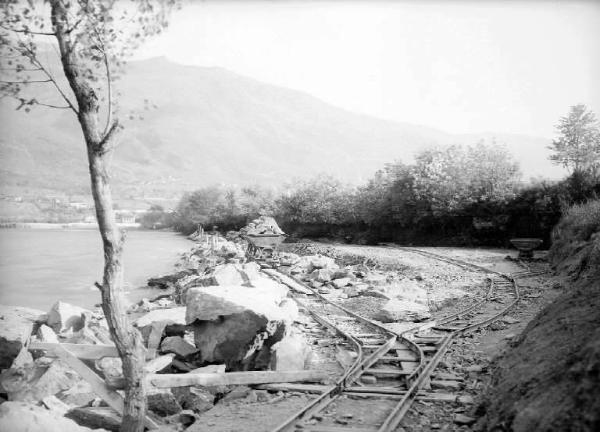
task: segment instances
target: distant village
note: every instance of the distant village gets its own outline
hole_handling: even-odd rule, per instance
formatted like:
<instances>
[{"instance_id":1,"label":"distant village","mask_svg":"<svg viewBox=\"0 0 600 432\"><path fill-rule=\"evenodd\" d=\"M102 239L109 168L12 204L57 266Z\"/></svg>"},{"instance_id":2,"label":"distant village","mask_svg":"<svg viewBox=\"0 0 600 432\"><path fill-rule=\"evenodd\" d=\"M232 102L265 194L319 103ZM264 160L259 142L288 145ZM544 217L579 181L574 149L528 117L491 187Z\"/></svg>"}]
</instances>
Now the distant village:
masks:
<instances>
[{"instance_id":1,"label":"distant village","mask_svg":"<svg viewBox=\"0 0 600 432\"><path fill-rule=\"evenodd\" d=\"M5 227L20 223L49 223L72 224L96 224L94 204L90 195L70 195L57 193L44 195L35 194L27 195L18 195L0 194L0 223ZM178 202L178 198L150 197L145 197L138 199L115 199L114 205L117 222L122 225L135 226L139 225L141 219L149 210L153 206L160 205L164 210L169 211L174 209Z\"/></svg>"}]
</instances>

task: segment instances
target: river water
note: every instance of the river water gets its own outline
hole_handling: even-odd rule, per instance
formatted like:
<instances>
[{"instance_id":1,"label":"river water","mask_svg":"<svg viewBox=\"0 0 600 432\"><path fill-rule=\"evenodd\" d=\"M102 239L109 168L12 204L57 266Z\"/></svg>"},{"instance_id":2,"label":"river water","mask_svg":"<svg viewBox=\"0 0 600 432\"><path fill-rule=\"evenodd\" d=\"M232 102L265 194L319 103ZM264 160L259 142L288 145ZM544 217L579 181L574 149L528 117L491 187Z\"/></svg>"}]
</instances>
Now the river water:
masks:
<instances>
[{"instance_id":1,"label":"river water","mask_svg":"<svg viewBox=\"0 0 600 432\"><path fill-rule=\"evenodd\" d=\"M0 233L0 304L31 307L47 311L57 299L88 308L101 301L98 289L93 286L95 281L102 282L103 257L99 233L95 230L60 230L2 229ZM180 254L190 249L192 243L184 237L172 232L139 231L128 231L124 251L124 285L130 299L136 300L149 293L145 286L148 278L171 271Z\"/></svg>"}]
</instances>

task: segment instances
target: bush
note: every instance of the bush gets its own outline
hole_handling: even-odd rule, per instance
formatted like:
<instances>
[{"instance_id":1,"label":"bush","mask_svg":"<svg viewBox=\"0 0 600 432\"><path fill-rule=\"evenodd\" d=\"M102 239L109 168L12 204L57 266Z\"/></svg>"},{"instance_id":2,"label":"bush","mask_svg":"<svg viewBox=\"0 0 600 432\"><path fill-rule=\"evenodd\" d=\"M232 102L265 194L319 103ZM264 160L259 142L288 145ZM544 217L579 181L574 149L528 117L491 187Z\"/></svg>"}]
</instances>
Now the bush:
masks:
<instances>
[{"instance_id":1,"label":"bush","mask_svg":"<svg viewBox=\"0 0 600 432\"><path fill-rule=\"evenodd\" d=\"M595 199L583 204L575 205L568 209L553 231L553 243L549 257L558 272L575 279L587 276L594 277L600 277L600 200Z\"/></svg>"}]
</instances>

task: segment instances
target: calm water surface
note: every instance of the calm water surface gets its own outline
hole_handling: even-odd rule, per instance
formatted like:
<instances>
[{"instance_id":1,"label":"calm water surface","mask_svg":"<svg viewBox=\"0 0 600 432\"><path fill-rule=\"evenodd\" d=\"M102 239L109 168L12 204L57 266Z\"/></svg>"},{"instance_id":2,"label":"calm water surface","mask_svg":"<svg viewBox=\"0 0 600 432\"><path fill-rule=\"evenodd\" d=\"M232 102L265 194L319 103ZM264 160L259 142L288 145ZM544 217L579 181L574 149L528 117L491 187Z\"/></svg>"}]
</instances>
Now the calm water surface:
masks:
<instances>
[{"instance_id":1,"label":"calm water surface","mask_svg":"<svg viewBox=\"0 0 600 432\"><path fill-rule=\"evenodd\" d=\"M55 301L60 300L88 308L100 302L100 293L93 285L95 281L101 282L103 261L100 236L96 230L41 230L1 229L0 234L0 304L27 306L47 311ZM136 300L149 293L148 289L143 289L148 278L171 271L180 254L190 249L192 245L186 238L175 233L144 231L128 231L124 251L124 276L125 288L130 291L129 298Z\"/></svg>"}]
</instances>

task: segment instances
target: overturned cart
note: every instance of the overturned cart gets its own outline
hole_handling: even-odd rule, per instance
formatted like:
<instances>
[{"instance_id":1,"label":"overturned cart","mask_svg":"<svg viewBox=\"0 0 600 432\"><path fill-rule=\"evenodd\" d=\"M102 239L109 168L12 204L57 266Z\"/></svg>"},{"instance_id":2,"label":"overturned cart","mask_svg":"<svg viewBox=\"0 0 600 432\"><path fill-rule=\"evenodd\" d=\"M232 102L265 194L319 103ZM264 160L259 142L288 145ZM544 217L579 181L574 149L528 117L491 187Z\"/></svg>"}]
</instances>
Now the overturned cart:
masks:
<instances>
[{"instance_id":1,"label":"overturned cart","mask_svg":"<svg viewBox=\"0 0 600 432\"><path fill-rule=\"evenodd\" d=\"M247 234L243 236L248 243L247 256L259 260L265 260L267 259L278 260L278 246L285 240L286 234Z\"/></svg>"}]
</instances>

